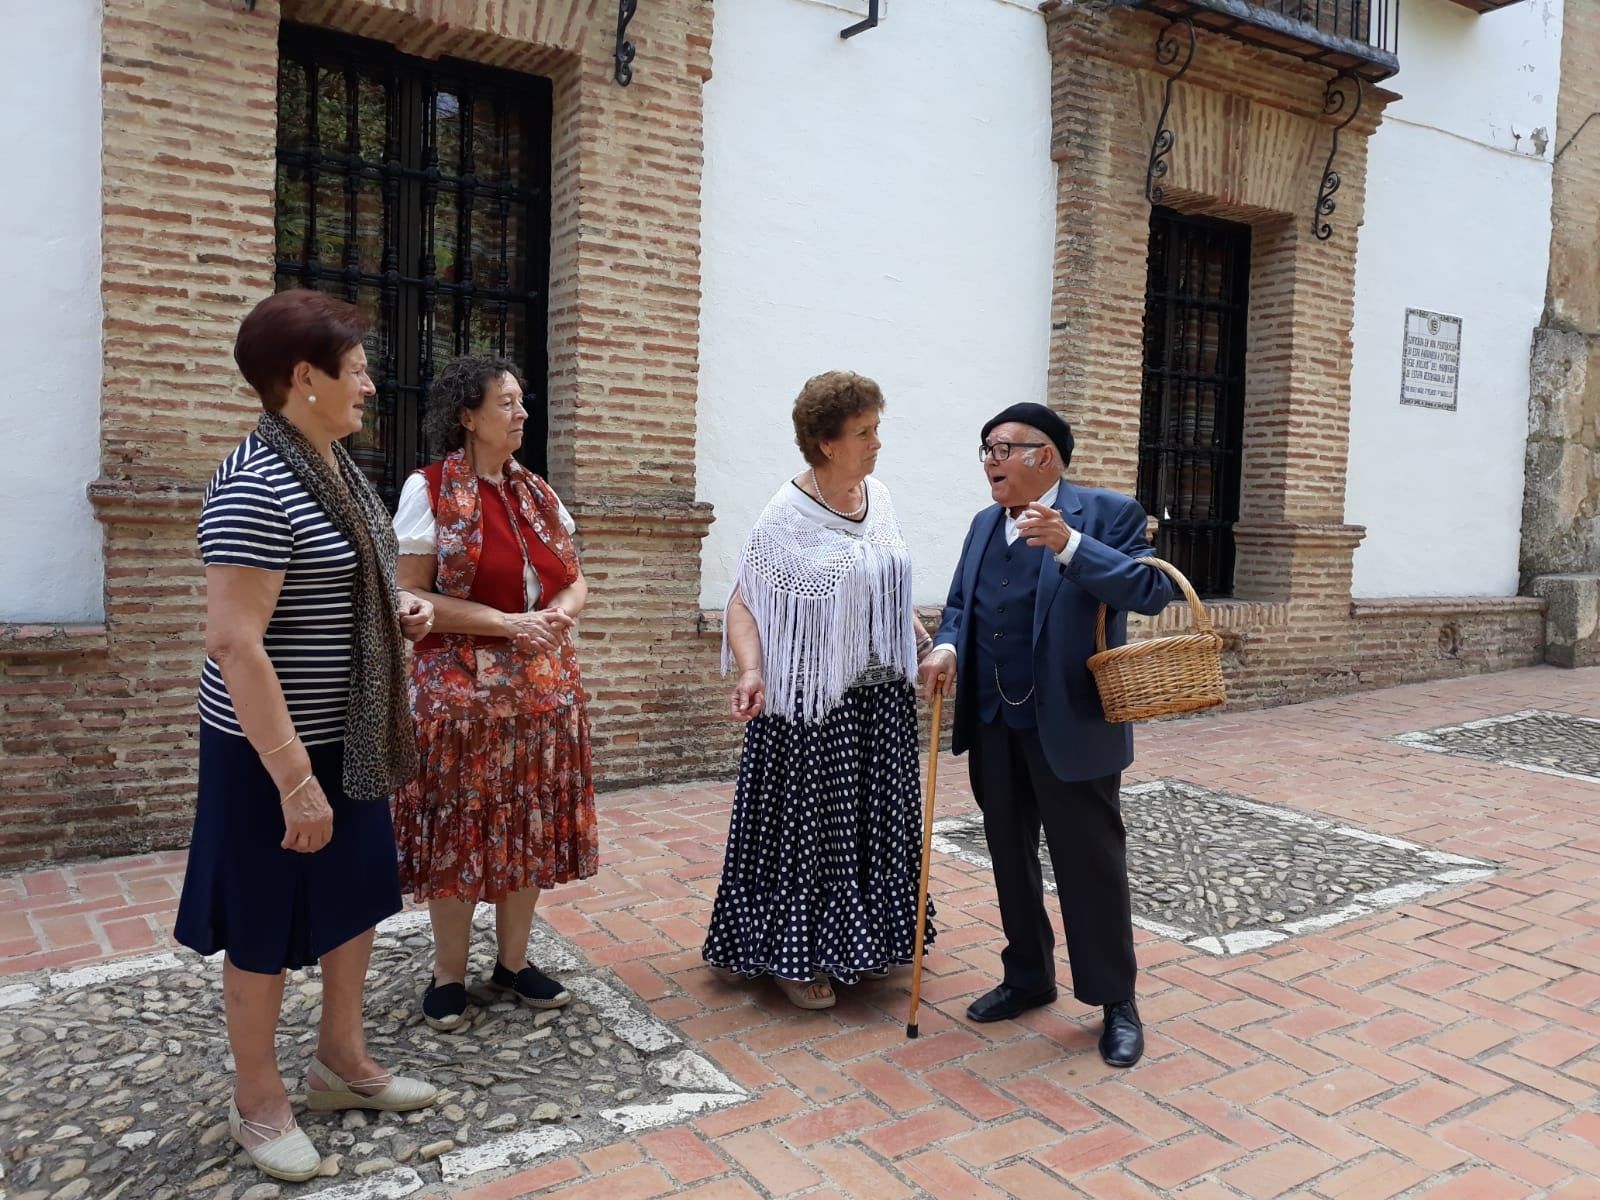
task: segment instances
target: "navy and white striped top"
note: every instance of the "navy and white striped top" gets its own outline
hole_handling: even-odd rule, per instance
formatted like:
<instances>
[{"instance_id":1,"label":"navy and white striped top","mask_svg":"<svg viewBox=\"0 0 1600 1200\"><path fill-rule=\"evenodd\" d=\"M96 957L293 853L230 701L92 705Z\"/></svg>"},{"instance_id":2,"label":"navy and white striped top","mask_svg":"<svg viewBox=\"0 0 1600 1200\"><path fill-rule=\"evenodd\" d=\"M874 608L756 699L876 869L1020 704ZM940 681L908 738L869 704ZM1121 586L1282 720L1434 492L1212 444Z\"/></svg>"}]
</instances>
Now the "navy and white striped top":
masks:
<instances>
[{"instance_id":1,"label":"navy and white striped top","mask_svg":"<svg viewBox=\"0 0 1600 1200\"><path fill-rule=\"evenodd\" d=\"M354 620L352 594L357 562L354 550L274 449L252 432L220 466L208 487L197 533L202 557L206 565L238 566L285 572L280 594L265 633L265 650L278 675L297 734L307 746L337 742L344 734ZM243 736L218 666L208 656L202 670L198 707L203 723L228 733Z\"/></svg>"}]
</instances>

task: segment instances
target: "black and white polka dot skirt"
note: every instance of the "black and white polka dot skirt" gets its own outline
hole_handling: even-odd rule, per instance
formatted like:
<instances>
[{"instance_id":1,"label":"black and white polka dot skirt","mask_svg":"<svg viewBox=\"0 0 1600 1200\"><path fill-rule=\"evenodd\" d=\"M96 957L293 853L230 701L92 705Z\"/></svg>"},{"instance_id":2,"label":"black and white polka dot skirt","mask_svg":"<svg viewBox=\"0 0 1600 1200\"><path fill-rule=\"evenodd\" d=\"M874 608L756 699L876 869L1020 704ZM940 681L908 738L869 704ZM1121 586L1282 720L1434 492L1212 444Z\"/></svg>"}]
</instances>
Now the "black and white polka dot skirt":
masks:
<instances>
[{"instance_id":1,"label":"black and white polka dot skirt","mask_svg":"<svg viewBox=\"0 0 1600 1200\"><path fill-rule=\"evenodd\" d=\"M842 702L821 721L805 724L764 713L747 725L723 870L703 953L710 964L751 976L769 974L804 982L822 973L844 983L913 960L922 832L917 713L912 686L900 680L850 689ZM925 942L933 942L931 899Z\"/></svg>"}]
</instances>

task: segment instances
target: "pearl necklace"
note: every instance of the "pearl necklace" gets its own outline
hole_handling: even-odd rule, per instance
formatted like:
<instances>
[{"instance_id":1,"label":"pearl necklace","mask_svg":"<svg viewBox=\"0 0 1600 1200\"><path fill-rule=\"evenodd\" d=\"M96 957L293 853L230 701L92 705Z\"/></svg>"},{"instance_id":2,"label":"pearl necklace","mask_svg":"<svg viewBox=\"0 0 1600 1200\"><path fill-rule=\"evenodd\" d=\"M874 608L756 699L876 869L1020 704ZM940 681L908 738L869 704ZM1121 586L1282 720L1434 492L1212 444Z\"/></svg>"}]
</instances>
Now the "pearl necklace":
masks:
<instances>
[{"instance_id":1,"label":"pearl necklace","mask_svg":"<svg viewBox=\"0 0 1600 1200\"><path fill-rule=\"evenodd\" d=\"M867 500L866 491L863 482L863 499L861 505L851 512L843 512L833 507L825 498L813 466L809 471L810 479L815 496L819 503L831 513L843 519L850 520L859 520L867 510Z\"/></svg>"}]
</instances>

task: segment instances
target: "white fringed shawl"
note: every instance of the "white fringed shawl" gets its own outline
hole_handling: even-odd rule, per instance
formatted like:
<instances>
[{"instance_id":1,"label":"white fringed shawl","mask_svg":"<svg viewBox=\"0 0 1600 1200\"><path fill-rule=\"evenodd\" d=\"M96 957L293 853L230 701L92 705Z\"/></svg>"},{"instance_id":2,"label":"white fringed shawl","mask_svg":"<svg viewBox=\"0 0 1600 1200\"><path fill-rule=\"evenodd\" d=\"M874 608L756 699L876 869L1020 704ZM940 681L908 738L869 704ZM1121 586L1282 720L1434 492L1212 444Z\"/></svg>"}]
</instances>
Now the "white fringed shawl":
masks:
<instances>
[{"instance_id":1,"label":"white fringed shawl","mask_svg":"<svg viewBox=\"0 0 1600 1200\"><path fill-rule=\"evenodd\" d=\"M836 517L788 481L765 507L742 550L734 587L753 616L760 634L767 712L800 722L818 720L841 701L847 689L871 668L883 668L886 675L915 681L916 662L910 558L886 488L871 476L865 481L869 513L859 524ZM729 673L733 659L724 621L722 673Z\"/></svg>"}]
</instances>

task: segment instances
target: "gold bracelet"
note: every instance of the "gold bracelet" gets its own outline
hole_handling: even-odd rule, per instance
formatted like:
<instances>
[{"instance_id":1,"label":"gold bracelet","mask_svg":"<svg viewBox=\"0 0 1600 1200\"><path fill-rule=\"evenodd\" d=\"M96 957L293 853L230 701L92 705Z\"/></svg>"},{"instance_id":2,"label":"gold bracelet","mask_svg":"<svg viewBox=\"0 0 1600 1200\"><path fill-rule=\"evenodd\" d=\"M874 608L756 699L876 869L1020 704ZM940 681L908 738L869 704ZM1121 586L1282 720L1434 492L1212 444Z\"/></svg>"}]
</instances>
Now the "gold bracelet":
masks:
<instances>
[{"instance_id":1,"label":"gold bracelet","mask_svg":"<svg viewBox=\"0 0 1600 1200\"><path fill-rule=\"evenodd\" d=\"M315 777L314 772L309 774L298 784L280 798L280 804L286 802L310 783Z\"/></svg>"},{"instance_id":2,"label":"gold bracelet","mask_svg":"<svg viewBox=\"0 0 1600 1200\"><path fill-rule=\"evenodd\" d=\"M259 757L264 758L269 757L291 746L298 738L298 734L296 731L290 738L280 745L271 750L259 753Z\"/></svg>"}]
</instances>

